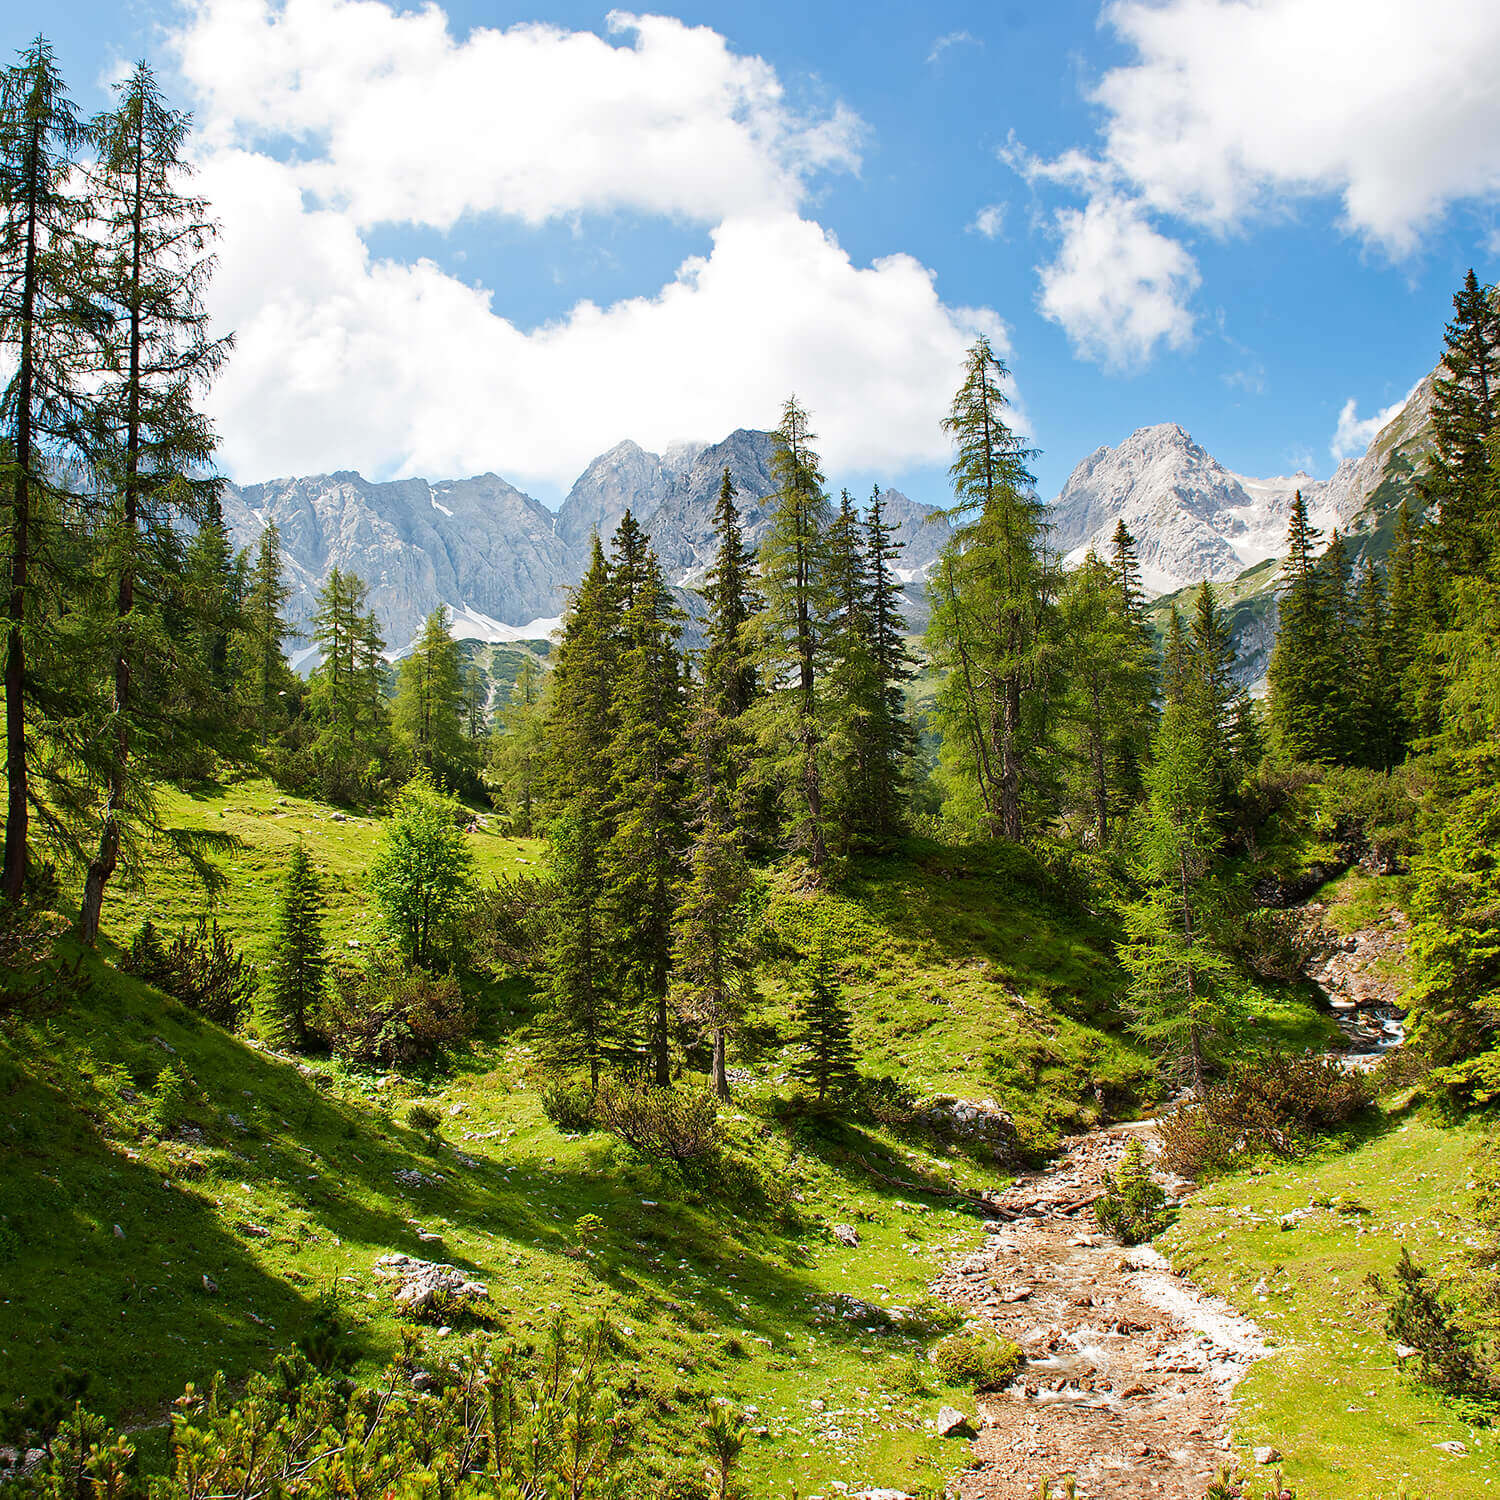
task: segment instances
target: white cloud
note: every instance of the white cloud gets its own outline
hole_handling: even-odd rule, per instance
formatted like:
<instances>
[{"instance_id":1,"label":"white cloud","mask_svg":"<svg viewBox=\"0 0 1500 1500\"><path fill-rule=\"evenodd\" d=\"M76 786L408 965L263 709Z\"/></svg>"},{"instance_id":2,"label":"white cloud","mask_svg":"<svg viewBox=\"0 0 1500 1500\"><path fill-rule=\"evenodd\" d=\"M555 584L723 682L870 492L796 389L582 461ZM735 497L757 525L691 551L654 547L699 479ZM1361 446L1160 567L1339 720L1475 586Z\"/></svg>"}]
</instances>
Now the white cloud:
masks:
<instances>
[{"instance_id":1,"label":"white cloud","mask_svg":"<svg viewBox=\"0 0 1500 1500\"><path fill-rule=\"evenodd\" d=\"M860 121L841 105L815 118L794 112L773 69L760 58L735 56L719 34L666 17L611 13L610 26L628 45L539 23L475 31L456 41L439 6L402 14L375 0L199 0L189 22L174 38L182 69L200 96L198 113L208 145L295 142L301 185L324 203L346 209L357 223L413 222L447 229L464 214L502 213L535 224L574 213L629 210L710 224L731 213L797 204L810 174L825 169L857 170Z\"/></svg>"},{"instance_id":2,"label":"white cloud","mask_svg":"<svg viewBox=\"0 0 1500 1500\"><path fill-rule=\"evenodd\" d=\"M964 45L982 46L983 42L964 29L939 36L933 43L927 58L928 64L934 64L939 61L945 51L955 46Z\"/></svg>"},{"instance_id":3,"label":"white cloud","mask_svg":"<svg viewBox=\"0 0 1500 1500\"><path fill-rule=\"evenodd\" d=\"M1357 400L1352 397L1345 402L1340 412L1335 433L1330 445L1330 454L1337 462L1349 457L1360 457L1379 433L1403 409L1418 387L1414 386L1407 394L1371 416L1362 419L1357 416Z\"/></svg>"},{"instance_id":4,"label":"white cloud","mask_svg":"<svg viewBox=\"0 0 1500 1500\"><path fill-rule=\"evenodd\" d=\"M211 396L227 470L242 480L352 466L371 474L455 475L493 468L520 482L566 485L591 456L627 436L656 448L678 439L716 440L737 425L771 424L792 390L811 408L829 466L897 471L946 457L939 419L976 330L1006 349L1005 329L992 311L945 306L929 269L899 253L859 267L801 207L815 172L853 168L857 123L838 107L811 121L790 112L775 73L761 60L735 57L715 33L660 18L618 18L632 45L535 26L452 39L440 10L397 15L379 0L203 0L178 43L185 73L200 93L200 184L225 226L212 310L238 337L234 356ZM564 215L586 236L591 214L618 209L705 224L711 248L685 261L667 283L603 308L585 300L546 326L522 332L490 290L463 282L432 261L377 260L369 251L369 227L395 219L442 228L462 217L507 215L533 223ZM526 129L507 119L519 90L537 116Z\"/></svg>"},{"instance_id":5,"label":"white cloud","mask_svg":"<svg viewBox=\"0 0 1500 1500\"><path fill-rule=\"evenodd\" d=\"M1041 270L1040 310L1063 327L1080 353L1113 369L1126 370L1146 362L1161 343L1180 350L1192 342L1194 321L1187 302L1201 279L1194 259L1178 242L1158 233L1146 219L1138 203L1120 195L1102 192L1092 195L1083 209L1060 209L1054 220L1062 242L1057 258Z\"/></svg>"},{"instance_id":6,"label":"white cloud","mask_svg":"<svg viewBox=\"0 0 1500 1500\"><path fill-rule=\"evenodd\" d=\"M1139 227L1148 212L1158 240L1171 232L1167 221L1221 235L1291 212L1300 199L1336 197L1346 231L1395 258L1413 253L1427 230L1456 204L1500 198L1500 6L1484 0L1109 0L1101 15L1135 58L1105 73L1088 95L1105 113L1097 151L1069 150L1051 162L1029 158L1014 143L1001 155L1031 180L1069 187L1085 196L1084 219L1108 220L1127 199L1136 205L1128 220ZM1094 324L1117 322L1115 277L1102 283L1094 299L1080 283L1066 306L1069 332L1087 349ZM1044 287L1063 272L1056 265L1042 269ZM1163 321L1159 304L1143 326ZM1073 239L1064 217L1064 255Z\"/></svg>"},{"instance_id":7,"label":"white cloud","mask_svg":"<svg viewBox=\"0 0 1500 1500\"><path fill-rule=\"evenodd\" d=\"M969 228L988 239L1000 238L1003 234L1007 205L1003 203L982 206Z\"/></svg>"}]
</instances>

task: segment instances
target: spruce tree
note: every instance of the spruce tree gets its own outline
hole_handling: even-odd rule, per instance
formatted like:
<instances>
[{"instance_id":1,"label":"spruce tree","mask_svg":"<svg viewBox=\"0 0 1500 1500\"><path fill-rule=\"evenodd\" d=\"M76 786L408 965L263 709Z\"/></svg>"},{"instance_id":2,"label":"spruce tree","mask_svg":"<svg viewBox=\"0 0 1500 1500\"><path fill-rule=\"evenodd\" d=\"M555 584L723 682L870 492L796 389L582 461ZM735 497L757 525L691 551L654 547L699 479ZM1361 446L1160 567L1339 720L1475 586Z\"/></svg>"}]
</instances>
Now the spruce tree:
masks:
<instances>
[{"instance_id":1,"label":"spruce tree","mask_svg":"<svg viewBox=\"0 0 1500 1500\"><path fill-rule=\"evenodd\" d=\"M309 1038L309 1022L323 999L327 981L327 957L324 950L322 891L320 882L299 839L288 862L273 923L273 947L262 1008L268 1028L285 1044L301 1050Z\"/></svg>"},{"instance_id":2,"label":"spruce tree","mask_svg":"<svg viewBox=\"0 0 1500 1500\"><path fill-rule=\"evenodd\" d=\"M1221 773L1213 751L1214 731L1200 698L1168 703L1146 775L1149 796L1131 871L1141 895L1124 910L1127 938L1119 953L1131 979L1129 1001L1135 1031L1172 1066L1183 1068L1200 1096L1217 1047L1236 1030L1243 1009L1234 970L1217 936L1228 904L1221 873L1223 835L1219 811Z\"/></svg>"},{"instance_id":3,"label":"spruce tree","mask_svg":"<svg viewBox=\"0 0 1500 1500\"><path fill-rule=\"evenodd\" d=\"M601 924L598 822L575 810L555 818L548 830L546 861L553 889L554 914L546 929L544 991L548 1004L540 1023L543 1057L553 1068L587 1068L592 1092L597 1092L603 1069L619 1054L619 1013L612 994Z\"/></svg>"},{"instance_id":4,"label":"spruce tree","mask_svg":"<svg viewBox=\"0 0 1500 1500\"><path fill-rule=\"evenodd\" d=\"M703 678L715 698L722 718L735 720L746 712L757 695L758 683L753 657L747 637L747 625L764 603L754 586L755 553L744 542L736 488L726 465L712 518L717 544L715 559L705 578L703 593L707 608Z\"/></svg>"},{"instance_id":5,"label":"spruce tree","mask_svg":"<svg viewBox=\"0 0 1500 1500\"><path fill-rule=\"evenodd\" d=\"M794 397L787 401L774 439L772 467L780 487L772 500L768 530L760 549L761 583L766 605L758 622L766 693L757 710L758 741L768 777L780 789L785 805L785 839L789 848L803 855L816 875L828 859L823 757L818 716L818 676L823 660L823 625L830 603L824 573L826 534L831 518L808 416Z\"/></svg>"},{"instance_id":6,"label":"spruce tree","mask_svg":"<svg viewBox=\"0 0 1500 1500\"><path fill-rule=\"evenodd\" d=\"M602 862L602 882L608 917L608 940L618 982L639 1016L654 1083L665 1088L671 1080L668 992L672 949L672 917L684 854L684 691L682 659L677 649L682 620L649 544L634 567L630 601L619 622L619 673L614 696L613 733L608 751L609 799L603 811L609 832Z\"/></svg>"},{"instance_id":7,"label":"spruce tree","mask_svg":"<svg viewBox=\"0 0 1500 1500\"><path fill-rule=\"evenodd\" d=\"M854 1089L859 1078L852 1037L852 1022L826 940L820 939L802 965L798 1011L798 1053L791 1065L792 1076L812 1090L819 1105Z\"/></svg>"},{"instance_id":8,"label":"spruce tree","mask_svg":"<svg viewBox=\"0 0 1500 1500\"><path fill-rule=\"evenodd\" d=\"M259 745L263 751L286 719L286 703L295 689L293 675L285 657L284 644L293 635L282 613L293 592L285 581L279 529L273 521L262 532L248 576L239 632L233 648L239 659L236 674Z\"/></svg>"},{"instance_id":9,"label":"spruce tree","mask_svg":"<svg viewBox=\"0 0 1500 1500\"><path fill-rule=\"evenodd\" d=\"M1401 744L1399 695L1392 669L1390 643L1391 634L1384 581L1377 568L1368 565L1362 572L1355 597L1353 628L1354 670L1349 696L1351 710L1349 755L1352 761L1386 773L1393 769L1399 757Z\"/></svg>"},{"instance_id":10,"label":"spruce tree","mask_svg":"<svg viewBox=\"0 0 1500 1500\"><path fill-rule=\"evenodd\" d=\"M399 662L396 675L396 694L392 713L394 730L417 764L429 771L438 782L456 791L467 766L468 754L463 735L465 701L464 666L461 649L450 633L448 609L441 603L427 618L411 652Z\"/></svg>"},{"instance_id":11,"label":"spruce tree","mask_svg":"<svg viewBox=\"0 0 1500 1500\"><path fill-rule=\"evenodd\" d=\"M687 876L673 918L673 958L671 996L677 1012L711 1042L711 1078L716 1097L727 1103L731 1097L726 1064L728 1039L739 1029L754 993L745 904L750 878L735 821L735 786L724 774L731 723L723 715L719 694L706 682L701 689L689 733L692 822L692 840L687 859Z\"/></svg>"},{"instance_id":12,"label":"spruce tree","mask_svg":"<svg viewBox=\"0 0 1500 1500\"><path fill-rule=\"evenodd\" d=\"M1189 650L1185 625L1178 605L1174 602L1170 609L1162 654L1162 681L1164 701L1168 704L1186 702L1190 683Z\"/></svg>"},{"instance_id":13,"label":"spruce tree","mask_svg":"<svg viewBox=\"0 0 1500 1500\"><path fill-rule=\"evenodd\" d=\"M895 569L905 545L885 519L884 499L877 484L873 490L865 518L872 649L879 692L871 740L870 832L878 839L887 839L901 831L917 738L908 718L904 684L915 675L914 663L905 641L906 624L900 605L901 584Z\"/></svg>"},{"instance_id":14,"label":"spruce tree","mask_svg":"<svg viewBox=\"0 0 1500 1500\"><path fill-rule=\"evenodd\" d=\"M216 444L211 424L193 405L226 359L231 340L210 338L203 296L214 263L207 249L216 232L205 203L180 191L190 169L183 156L190 120L166 105L150 68L142 62L118 88L118 105L93 126L97 163L90 177L98 239L95 295L116 313L99 338L100 383L90 458L112 492L105 565L111 597L99 628L114 694L108 724L99 726L110 740L96 854L88 866L78 928L85 943L96 941L106 885L143 831L155 827L152 807L153 751L181 727L171 714L173 672L182 654L160 626L159 603L177 561L177 522L204 520L220 487L210 468Z\"/></svg>"},{"instance_id":15,"label":"spruce tree","mask_svg":"<svg viewBox=\"0 0 1500 1500\"><path fill-rule=\"evenodd\" d=\"M541 703L541 673L535 658L528 653L522 658L508 704L500 710L490 750L490 765L510 816L511 831L521 837L531 837L535 831L537 807L548 755Z\"/></svg>"},{"instance_id":16,"label":"spruce tree","mask_svg":"<svg viewBox=\"0 0 1500 1500\"><path fill-rule=\"evenodd\" d=\"M1120 610L1124 618L1144 626L1146 597L1143 585L1136 540L1121 517L1112 536L1111 549L1111 563L1115 586L1119 593Z\"/></svg>"},{"instance_id":17,"label":"spruce tree","mask_svg":"<svg viewBox=\"0 0 1500 1500\"><path fill-rule=\"evenodd\" d=\"M951 476L956 502L949 514L958 524L940 567L946 581L928 631L928 653L946 676L937 705L946 745L959 749L983 738L988 776L973 763L960 772L977 780L993 830L1012 840L1023 840L1050 815L1055 788L1051 756L1050 686L1055 666L1055 599L1060 573L1046 549L1045 510L1026 466L1033 454L1005 423L1004 365L982 336L969 351L964 379L943 426L957 446Z\"/></svg>"},{"instance_id":18,"label":"spruce tree","mask_svg":"<svg viewBox=\"0 0 1500 1500\"><path fill-rule=\"evenodd\" d=\"M33 795L26 720L33 693L27 662L28 641L49 627L37 606L46 595L33 578L34 562L48 551L39 545L38 526L48 507L37 502L57 464L76 457L86 424L85 374L89 367L89 342L98 314L79 278L79 255L88 200L70 189L83 134L49 43L39 35L0 76L0 315L0 348L10 375L3 399L4 540L7 557L7 624L5 674L7 803L0 893L12 901L20 900L28 866L29 822Z\"/></svg>"},{"instance_id":19,"label":"spruce tree","mask_svg":"<svg viewBox=\"0 0 1500 1500\"><path fill-rule=\"evenodd\" d=\"M1500 421L1500 296L1494 287L1481 285L1471 267L1453 301L1455 316L1445 330L1445 345L1433 393L1432 416L1434 448L1423 486L1427 499L1439 507L1438 533L1445 567L1450 573L1478 576L1486 571L1495 553L1495 513L1492 507L1492 483L1495 466L1492 438Z\"/></svg>"},{"instance_id":20,"label":"spruce tree","mask_svg":"<svg viewBox=\"0 0 1500 1500\"><path fill-rule=\"evenodd\" d=\"M308 712L314 731L310 749L325 795L332 800L357 801L375 791L375 773L387 747L386 710L384 704L384 644L372 613L366 609L368 589L359 576L334 568L318 594L311 636L321 655L309 678Z\"/></svg>"},{"instance_id":21,"label":"spruce tree","mask_svg":"<svg viewBox=\"0 0 1500 1500\"><path fill-rule=\"evenodd\" d=\"M1282 751L1295 761L1328 761L1336 758L1342 736L1344 677L1338 662L1339 614L1347 611L1347 576L1336 554L1330 570L1321 569L1316 552L1322 535L1311 524L1300 490L1295 494L1289 522L1286 557L1280 578L1278 628L1268 669L1271 698L1271 722Z\"/></svg>"},{"instance_id":22,"label":"spruce tree","mask_svg":"<svg viewBox=\"0 0 1500 1500\"><path fill-rule=\"evenodd\" d=\"M602 545L594 536L589 567L568 601L550 679L547 703L546 736L550 754L545 776L545 808L551 813L567 809L597 825L608 790L609 755L614 733L614 696L618 665L615 590ZM595 826L594 836L602 836L602 830Z\"/></svg>"}]
</instances>

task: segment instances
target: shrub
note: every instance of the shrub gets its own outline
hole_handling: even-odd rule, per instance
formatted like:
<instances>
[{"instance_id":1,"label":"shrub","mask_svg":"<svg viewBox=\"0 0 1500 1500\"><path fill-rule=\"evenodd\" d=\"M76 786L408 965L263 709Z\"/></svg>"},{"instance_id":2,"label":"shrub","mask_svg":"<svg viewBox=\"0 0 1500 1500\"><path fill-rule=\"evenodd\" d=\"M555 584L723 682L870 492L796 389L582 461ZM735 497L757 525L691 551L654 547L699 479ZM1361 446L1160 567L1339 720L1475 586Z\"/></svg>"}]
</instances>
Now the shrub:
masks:
<instances>
[{"instance_id":1,"label":"shrub","mask_svg":"<svg viewBox=\"0 0 1500 1500\"><path fill-rule=\"evenodd\" d=\"M1187 1176L1221 1170L1240 1157L1270 1154L1287 1160L1303 1153L1319 1135L1345 1125L1372 1105L1375 1091L1368 1073L1343 1068L1337 1061L1312 1055L1266 1054L1234 1067L1222 1082L1209 1086L1200 1098L1183 1105L1159 1124L1164 1162L1174 1171Z\"/></svg>"},{"instance_id":2,"label":"shrub","mask_svg":"<svg viewBox=\"0 0 1500 1500\"><path fill-rule=\"evenodd\" d=\"M1419 1376L1424 1382L1450 1395L1481 1396L1500 1392L1500 1375L1485 1357L1481 1341L1465 1321L1451 1299L1447 1287L1413 1259L1404 1245L1395 1272L1396 1283L1393 1294L1376 1274L1367 1279L1379 1295L1393 1295L1384 1326L1391 1340L1415 1349Z\"/></svg>"},{"instance_id":3,"label":"shrub","mask_svg":"<svg viewBox=\"0 0 1500 1500\"><path fill-rule=\"evenodd\" d=\"M1320 818L1343 845L1357 851L1372 866L1387 873L1401 867L1416 843L1418 801L1406 768L1387 774L1361 768L1341 767L1326 770L1316 796Z\"/></svg>"},{"instance_id":4,"label":"shrub","mask_svg":"<svg viewBox=\"0 0 1500 1500\"><path fill-rule=\"evenodd\" d=\"M1249 966L1261 977L1291 981L1301 979L1309 967L1328 955L1331 939L1326 930L1308 920L1300 909L1261 908L1249 913L1241 926L1237 947Z\"/></svg>"},{"instance_id":5,"label":"shrub","mask_svg":"<svg viewBox=\"0 0 1500 1500\"><path fill-rule=\"evenodd\" d=\"M446 1047L464 1041L473 1031L473 1020L455 976L435 976L421 969L408 969L393 952L376 954L362 966L341 968L314 1022L314 1030L335 1055L354 1065L403 1066L431 1059Z\"/></svg>"},{"instance_id":6,"label":"shrub","mask_svg":"<svg viewBox=\"0 0 1500 1500\"><path fill-rule=\"evenodd\" d=\"M229 937L218 926L216 920L199 919L194 929L181 928L168 944L149 918L139 927L121 964L123 970L160 989L210 1021L230 1029L237 1025L259 987L255 968L239 955Z\"/></svg>"},{"instance_id":7,"label":"shrub","mask_svg":"<svg viewBox=\"0 0 1500 1500\"><path fill-rule=\"evenodd\" d=\"M915 1094L904 1084L888 1076L875 1078L860 1078L856 1096L861 1109L882 1126L899 1128L911 1124L920 1112L920 1103Z\"/></svg>"},{"instance_id":8,"label":"shrub","mask_svg":"<svg viewBox=\"0 0 1500 1500\"><path fill-rule=\"evenodd\" d=\"M669 1160L680 1166L716 1155L720 1142L716 1100L701 1089L608 1081L602 1084L594 1100L599 1125L648 1159Z\"/></svg>"},{"instance_id":9,"label":"shrub","mask_svg":"<svg viewBox=\"0 0 1500 1500\"><path fill-rule=\"evenodd\" d=\"M1105 1173L1105 1193L1092 1205L1100 1227L1130 1246L1152 1239L1165 1225L1165 1191L1152 1177L1139 1139L1131 1139L1118 1173Z\"/></svg>"},{"instance_id":10,"label":"shrub","mask_svg":"<svg viewBox=\"0 0 1500 1500\"><path fill-rule=\"evenodd\" d=\"M177 1063L169 1063L158 1072L147 1115L153 1128L159 1135L169 1134L185 1121L193 1101L194 1089L192 1081Z\"/></svg>"},{"instance_id":11,"label":"shrub","mask_svg":"<svg viewBox=\"0 0 1500 1500\"><path fill-rule=\"evenodd\" d=\"M952 1333L938 1343L932 1352L932 1360L942 1377L951 1384L967 1386L977 1391L1000 1389L1011 1381L1021 1361L1021 1351L1017 1345L1001 1338L992 1328L975 1325Z\"/></svg>"},{"instance_id":12,"label":"shrub","mask_svg":"<svg viewBox=\"0 0 1500 1500\"><path fill-rule=\"evenodd\" d=\"M442 1122L442 1115L430 1106L418 1103L410 1106L406 1113L406 1122L412 1128L425 1134L433 1134L438 1130Z\"/></svg>"},{"instance_id":13,"label":"shrub","mask_svg":"<svg viewBox=\"0 0 1500 1500\"><path fill-rule=\"evenodd\" d=\"M581 1077L552 1075L542 1083L540 1093L542 1108L549 1121L560 1131L581 1134L588 1133L598 1128L599 1123L595 1109L595 1098L586 1080Z\"/></svg>"}]
</instances>

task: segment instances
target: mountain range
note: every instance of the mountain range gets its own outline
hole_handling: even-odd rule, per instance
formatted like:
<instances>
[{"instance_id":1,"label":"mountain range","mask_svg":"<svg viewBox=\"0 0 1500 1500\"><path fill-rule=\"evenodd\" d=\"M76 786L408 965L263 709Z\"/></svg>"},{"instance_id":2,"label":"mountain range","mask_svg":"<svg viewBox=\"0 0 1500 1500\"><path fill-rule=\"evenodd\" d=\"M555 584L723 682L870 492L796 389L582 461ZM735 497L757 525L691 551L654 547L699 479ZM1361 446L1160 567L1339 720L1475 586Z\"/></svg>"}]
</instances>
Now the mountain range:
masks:
<instances>
[{"instance_id":1,"label":"mountain range","mask_svg":"<svg viewBox=\"0 0 1500 1500\"><path fill-rule=\"evenodd\" d=\"M655 454L625 440L589 462L555 513L493 472L464 479L369 481L351 471L225 487L224 516L237 545L252 545L270 520L279 525L292 594L288 613L305 630L320 586L334 567L360 575L394 654L415 638L424 617L441 602L450 608L456 637L488 642L545 638L558 624L569 588L583 575L594 533L608 539L628 508L651 537L671 582L685 592L700 582L714 555L713 511L724 471L730 470L750 545L758 544L768 527L773 437L769 432L741 428L715 444L683 444ZM1242 679L1261 681L1275 627L1276 558L1284 542L1292 497L1300 488L1317 528L1345 533L1357 557L1383 555L1395 515L1430 447L1431 374L1358 459L1345 459L1327 481L1302 473L1257 480L1226 468L1175 422L1140 428L1115 447L1101 446L1079 463L1050 507L1053 545L1075 563L1092 547L1105 554L1122 518L1137 540L1145 583L1161 613L1205 577L1220 585L1237 634ZM927 614L921 582L949 533L942 513L891 488L885 492L888 517L905 546L901 569L909 625L920 630ZM694 595L681 593L691 614Z\"/></svg>"},{"instance_id":2,"label":"mountain range","mask_svg":"<svg viewBox=\"0 0 1500 1500\"><path fill-rule=\"evenodd\" d=\"M544 637L555 627L566 603L566 590L582 576L595 532L607 540L629 508L650 536L671 583L685 589L700 581L714 554L713 512L726 467L737 487L746 540L757 545L770 523L766 502L778 489L771 472L772 434L741 428L716 444L681 445L659 455L624 441L589 462L556 513L493 473L453 480L409 479L373 483L350 471L225 488L224 518L237 545L252 545L270 521L279 527L292 594L288 617L303 627L313 613L316 593L334 567L357 574L369 587L369 600L393 649L399 651L415 637L425 616L441 602L451 609L455 636L486 642ZM885 492L886 514L905 547L900 570L904 582L918 580L940 550L948 528L941 514L893 489ZM919 589L906 602L913 617L924 612Z\"/></svg>"}]
</instances>

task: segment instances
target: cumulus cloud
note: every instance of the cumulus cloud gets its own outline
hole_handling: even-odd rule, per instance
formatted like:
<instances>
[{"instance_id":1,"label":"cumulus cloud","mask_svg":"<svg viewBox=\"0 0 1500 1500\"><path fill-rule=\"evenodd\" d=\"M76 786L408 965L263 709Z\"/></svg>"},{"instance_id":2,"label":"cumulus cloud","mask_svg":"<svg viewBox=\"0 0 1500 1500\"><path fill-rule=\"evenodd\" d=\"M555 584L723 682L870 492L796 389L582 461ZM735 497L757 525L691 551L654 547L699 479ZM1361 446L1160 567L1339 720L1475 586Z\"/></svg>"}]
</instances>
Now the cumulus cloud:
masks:
<instances>
[{"instance_id":1,"label":"cumulus cloud","mask_svg":"<svg viewBox=\"0 0 1500 1500\"><path fill-rule=\"evenodd\" d=\"M775 72L760 59L737 57L718 34L665 18L615 15L616 41L534 25L453 37L439 8L400 15L379 0L202 0L176 41L184 74L198 94L201 184L225 226L212 310L238 336L235 356L211 397L228 470L242 479L349 466L377 474L460 474L493 467L518 480L565 485L595 453L627 436L656 447L680 438L714 440L738 425L772 422L793 389L813 411L829 465L902 469L946 454L938 423L967 343L981 329L1004 349L1006 331L992 312L944 305L927 268L899 253L860 267L803 209L809 183L819 172L856 169L859 122L837 105L814 118L792 110ZM395 221L443 229L463 218L570 219L587 235L590 215L620 211L704 225L710 245L666 281L607 307L584 300L544 327L521 331L488 289L463 282L432 260L382 260L370 252L370 228Z\"/></svg>"},{"instance_id":2,"label":"cumulus cloud","mask_svg":"<svg viewBox=\"0 0 1500 1500\"><path fill-rule=\"evenodd\" d=\"M1360 419L1357 415L1357 400L1350 397L1341 408L1335 433L1330 446L1330 453L1336 462L1363 454L1377 435L1404 407L1416 390L1415 385L1406 395L1369 417Z\"/></svg>"},{"instance_id":3,"label":"cumulus cloud","mask_svg":"<svg viewBox=\"0 0 1500 1500\"><path fill-rule=\"evenodd\" d=\"M1133 223L1149 213L1159 235L1197 231L1222 235L1288 212L1306 197L1334 197L1346 231L1393 258L1413 253L1427 230L1458 202L1493 201L1500 193L1500 35L1500 6L1468 0L1110 0L1101 14L1134 59L1103 74L1088 96L1104 112L1100 140L1092 152L1076 148L1049 162L1030 161L1013 149L1003 155L1034 180L1069 186L1090 200L1084 215L1107 216L1122 198L1137 204ZM1090 304L1081 287L1070 312L1085 330L1106 311ZM1105 284L1096 300L1103 304L1114 292Z\"/></svg>"},{"instance_id":4,"label":"cumulus cloud","mask_svg":"<svg viewBox=\"0 0 1500 1500\"><path fill-rule=\"evenodd\" d=\"M1083 209L1061 209L1054 220L1062 242L1056 259L1041 269L1040 307L1044 315L1063 326L1078 352L1115 370L1129 370L1147 361L1160 343L1180 349L1192 342L1194 321L1187 304L1201 280L1196 263L1182 245L1154 229L1135 200L1104 192L1093 194Z\"/></svg>"}]
</instances>

